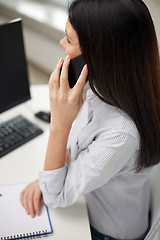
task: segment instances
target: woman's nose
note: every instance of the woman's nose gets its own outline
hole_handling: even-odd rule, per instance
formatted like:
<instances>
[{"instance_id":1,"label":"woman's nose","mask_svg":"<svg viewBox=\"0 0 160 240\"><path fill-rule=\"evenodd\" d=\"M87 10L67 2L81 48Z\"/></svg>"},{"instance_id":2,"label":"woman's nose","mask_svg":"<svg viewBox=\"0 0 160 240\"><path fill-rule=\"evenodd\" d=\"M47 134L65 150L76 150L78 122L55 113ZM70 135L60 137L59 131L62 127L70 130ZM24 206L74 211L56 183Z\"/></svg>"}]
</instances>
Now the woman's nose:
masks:
<instances>
[{"instance_id":1,"label":"woman's nose","mask_svg":"<svg viewBox=\"0 0 160 240\"><path fill-rule=\"evenodd\" d=\"M62 38L59 43L60 43L60 44L65 50L65 38Z\"/></svg>"}]
</instances>

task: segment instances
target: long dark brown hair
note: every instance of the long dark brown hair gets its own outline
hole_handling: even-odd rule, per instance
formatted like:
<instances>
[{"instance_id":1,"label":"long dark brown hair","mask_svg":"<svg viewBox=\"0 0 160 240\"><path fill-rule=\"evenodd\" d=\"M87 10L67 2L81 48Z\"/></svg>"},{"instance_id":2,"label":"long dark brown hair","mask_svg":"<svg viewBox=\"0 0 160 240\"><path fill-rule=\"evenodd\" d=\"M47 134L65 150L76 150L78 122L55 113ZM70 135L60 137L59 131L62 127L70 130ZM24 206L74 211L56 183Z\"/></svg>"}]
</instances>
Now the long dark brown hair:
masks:
<instances>
[{"instance_id":1,"label":"long dark brown hair","mask_svg":"<svg viewBox=\"0 0 160 240\"><path fill-rule=\"evenodd\" d=\"M158 44L154 26L150 13L143 1L139 0L74 0L69 8L69 18L70 22L77 33L82 51L88 67L89 73L89 80L90 86L94 93L102 100L107 103L117 107L124 111L132 118L136 125L140 135L140 139L141 147L137 164L137 170L157 164L160 160L160 62Z\"/></svg>"}]
</instances>

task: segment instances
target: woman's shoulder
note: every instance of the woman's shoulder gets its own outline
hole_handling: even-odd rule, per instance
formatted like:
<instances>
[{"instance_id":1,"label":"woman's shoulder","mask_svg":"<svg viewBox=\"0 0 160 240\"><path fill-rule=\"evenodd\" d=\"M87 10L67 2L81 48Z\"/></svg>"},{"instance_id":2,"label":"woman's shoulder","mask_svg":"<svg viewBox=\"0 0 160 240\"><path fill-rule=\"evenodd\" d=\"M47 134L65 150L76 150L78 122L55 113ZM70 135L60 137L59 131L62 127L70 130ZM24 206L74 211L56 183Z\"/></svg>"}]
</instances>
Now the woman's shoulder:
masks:
<instances>
[{"instance_id":1,"label":"woman's shoulder","mask_svg":"<svg viewBox=\"0 0 160 240\"><path fill-rule=\"evenodd\" d=\"M135 123L134 122L130 116L122 110L116 107L111 105L104 102L100 99L90 90L89 90L88 94L89 98L87 100L89 103L92 109L93 113L93 122L97 125L97 129L98 131L102 130L103 132L115 134L116 133L127 134L135 138L139 143L139 133Z\"/></svg>"}]
</instances>

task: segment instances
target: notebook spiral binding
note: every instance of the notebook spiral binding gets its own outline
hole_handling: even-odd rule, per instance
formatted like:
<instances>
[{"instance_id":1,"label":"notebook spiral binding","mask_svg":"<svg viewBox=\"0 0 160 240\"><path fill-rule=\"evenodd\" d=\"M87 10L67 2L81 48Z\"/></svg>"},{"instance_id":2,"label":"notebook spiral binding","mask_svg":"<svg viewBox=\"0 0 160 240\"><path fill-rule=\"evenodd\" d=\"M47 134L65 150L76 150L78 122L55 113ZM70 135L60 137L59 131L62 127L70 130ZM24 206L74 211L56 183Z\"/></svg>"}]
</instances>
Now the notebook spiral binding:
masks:
<instances>
[{"instance_id":1,"label":"notebook spiral binding","mask_svg":"<svg viewBox=\"0 0 160 240\"><path fill-rule=\"evenodd\" d=\"M18 239L16 240L21 239L31 239L40 238L46 236L47 236L48 231L47 230L43 230L41 231L35 232L23 234L16 235L4 237L1 237L0 240L9 240L13 239L11 240Z\"/></svg>"}]
</instances>

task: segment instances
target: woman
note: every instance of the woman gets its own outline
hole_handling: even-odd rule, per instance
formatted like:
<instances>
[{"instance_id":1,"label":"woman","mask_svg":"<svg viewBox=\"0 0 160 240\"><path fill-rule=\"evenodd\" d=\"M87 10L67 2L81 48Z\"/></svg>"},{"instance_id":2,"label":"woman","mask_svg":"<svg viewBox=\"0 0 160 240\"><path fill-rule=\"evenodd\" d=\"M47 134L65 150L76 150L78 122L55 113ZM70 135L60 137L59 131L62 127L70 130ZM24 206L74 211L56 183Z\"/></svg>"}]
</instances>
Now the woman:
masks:
<instances>
[{"instance_id":1,"label":"woman","mask_svg":"<svg viewBox=\"0 0 160 240\"><path fill-rule=\"evenodd\" d=\"M30 184L21 194L21 201L27 213L33 216L40 213L40 207L44 200L45 204L52 208L63 207L73 204L80 195L84 195L87 203L93 239L143 239L149 227L149 219L150 191L149 180L153 165L158 164L160 157L160 64L156 34L150 14L144 3L140 0L74 0L69 9L69 16L66 25L66 37L59 42L65 50L66 58L59 61L49 81L50 106L51 114L50 132L44 170L39 176L39 180ZM70 89L68 83L68 67L71 58L83 53L87 65L83 69L75 87ZM88 72L90 89L83 105L82 93ZM62 70L60 75L61 66Z\"/></svg>"}]
</instances>

